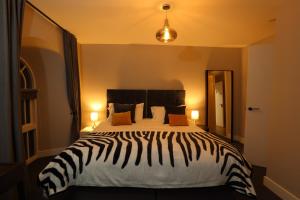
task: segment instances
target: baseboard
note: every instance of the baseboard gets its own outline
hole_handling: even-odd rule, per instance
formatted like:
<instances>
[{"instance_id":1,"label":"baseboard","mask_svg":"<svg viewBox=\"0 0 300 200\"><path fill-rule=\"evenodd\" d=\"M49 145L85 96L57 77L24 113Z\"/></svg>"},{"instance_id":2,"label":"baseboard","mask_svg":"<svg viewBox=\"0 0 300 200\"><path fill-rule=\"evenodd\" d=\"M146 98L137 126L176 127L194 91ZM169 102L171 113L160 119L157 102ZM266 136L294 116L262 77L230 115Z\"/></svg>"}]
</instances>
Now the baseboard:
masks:
<instances>
[{"instance_id":1,"label":"baseboard","mask_svg":"<svg viewBox=\"0 0 300 200\"><path fill-rule=\"evenodd\" d=\"M300 198L296 197L295 195L291 193L283 187L274 181L270 178L266 176L264 176L264 180L263 181L264 185L278 196L282 199L285 200L300 200Z\"/></svg>"},{"instance_id":2,"label":"baseboard","mask_svg":"<svg viewBox=\"0 0 300 200\"><path fill-rule=\"evenodd\" d=\"M65 148L66 147L62 147L62 148L49 149L40 151L38 151L38 154L37 152L39 158L44 157L46 157L56 155L63 151Z\"/></svg>"}]
</instances>

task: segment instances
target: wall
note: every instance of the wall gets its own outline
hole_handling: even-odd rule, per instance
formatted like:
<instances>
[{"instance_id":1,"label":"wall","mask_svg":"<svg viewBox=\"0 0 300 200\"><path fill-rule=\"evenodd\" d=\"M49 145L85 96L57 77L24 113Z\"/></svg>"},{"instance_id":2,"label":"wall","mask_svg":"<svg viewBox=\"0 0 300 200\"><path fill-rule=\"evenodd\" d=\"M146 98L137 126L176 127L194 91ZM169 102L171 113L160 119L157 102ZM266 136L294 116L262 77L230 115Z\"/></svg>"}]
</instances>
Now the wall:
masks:
<instances>
[{"instance_id":1,"label":"wall","mask_svg":"<svg viewBox=\"0 0 300 200\"><path fill-rule=\"evenodd\" d=\"M268 69L263 69L259 72L269 72L264 74L264 82L262 84L268 84L268 89L264 90L263 98L269 103L264 110L267 116L262 131L258 132L253 135L246 133L245 140L245 152L254 160L261 163L265 163L267 167L267 175L264 179L264 184L284 200L300 200L300 158L299 154L300 128L300 91L299 87L300 83L300 61L299 57L300 47L300 28L297 19L300 12L300 1L296 0L290 0L281 5L277 21L276 35L274 40L270 40L262 41L247 48L243 49L243 62L242 73L244 78L252 70L251 67L259 65ZM247 84L243 84L243 90L244 92ZM261 64L270 63L263 66ZM248 88L253 86L248 85Z\"/></svg>"},{"instance_id":2,"label":"wall","mask_svg":"<svg viewBox=\"0 0 300 200\"><path fill-rule=\"evenodd\" d=\"M26 5L25 9L23 29L22 42L21 56L28 62L32 69L36 79L38 94L38 151L44 151L64 147L70 143L70 132L71 120L69 107L67 99L65 73L65 69L62 38L61 30L34 11L32 8Z\"/></svg>"},{"instance_id":3,"label":"wall","mask_svg":"<svg viewBox=\"0 0 300 200\"><path fill-rule=\"evenodd\" d=\"M277 23L277 36L275 42L275 64L272 73L272 89L269 94L271 95L272 99L271 103L273 108L270 114L270 119L269 130L267 135L268 147L267 151L268 161L268 167L267 176L276 183L277 183L295 195L300 199L300 158L299 154L300 128L300 88L300 60L299 56L300 48L300 28L298 19L300 11L300 0L289 0L282 6ZM288 199L297 199L291 197Z\"/></svg>"},{"instance_id":4,"label":"wall","mask_svg":"<svg viewBox=\"0 0 300 200\"><path fill-rule=\"evenodd\" d=\"M234 93L235 125L234 129L235 133L242 133L239 126L241 98L240 84L241 80L241 49L237 48L217 48L195 47L171 46L133 45L98 45L81 45L81 59L82 97L83 125L89 124L89 112L93 110L92 105L96 103L101 104L101 115L103 119L105 115L106 97L106 89L111 88L136 89L186 89L186 103L190 109L200 109L200 123L204 123L205 117L205 69L230 69L234 70Z\"/></svg>"}]
</instances>

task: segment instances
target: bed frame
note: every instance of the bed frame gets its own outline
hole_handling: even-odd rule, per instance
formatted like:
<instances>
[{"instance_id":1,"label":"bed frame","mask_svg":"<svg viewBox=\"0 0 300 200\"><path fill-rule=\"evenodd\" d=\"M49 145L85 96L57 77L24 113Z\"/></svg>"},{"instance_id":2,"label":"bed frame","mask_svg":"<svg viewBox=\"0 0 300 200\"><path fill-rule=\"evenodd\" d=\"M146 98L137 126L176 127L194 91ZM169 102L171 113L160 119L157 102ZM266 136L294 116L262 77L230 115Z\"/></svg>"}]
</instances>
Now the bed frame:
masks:
<instances>
[{"instance_id":1,"label":"bed frame","mask_svg":"<svg viewBox=\"0 0 300 200\"><path fill-rule=\"evenodd\" d=\"M133 104L144 103L144 118L152 118L151 110L151 106L165 106L169 105L173 106L184 105L185 103L185 90L137 90L117 89L108 89L107 92L107 105L110 103L116 103ZM109 113L107 110L107 117Z\"/></svg>"}]
</instances>

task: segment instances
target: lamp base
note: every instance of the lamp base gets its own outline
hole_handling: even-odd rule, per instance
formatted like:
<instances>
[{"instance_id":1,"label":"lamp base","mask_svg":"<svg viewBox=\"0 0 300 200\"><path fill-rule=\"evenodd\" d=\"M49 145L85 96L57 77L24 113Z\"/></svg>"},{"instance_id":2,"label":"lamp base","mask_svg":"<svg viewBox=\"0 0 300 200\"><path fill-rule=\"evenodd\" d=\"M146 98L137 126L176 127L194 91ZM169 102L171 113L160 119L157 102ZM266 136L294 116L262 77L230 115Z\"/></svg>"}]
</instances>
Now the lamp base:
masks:
<instances>
[{"instance_id":1,"label":"lamp base","mask_svg":"<svg viewBox=\"0 0 300 200\"><path fill-rule=\"evenodd\" d=\"M92 126L93 130L96 126L96 122L94 121Z\"/></svg>"}]
</instances>

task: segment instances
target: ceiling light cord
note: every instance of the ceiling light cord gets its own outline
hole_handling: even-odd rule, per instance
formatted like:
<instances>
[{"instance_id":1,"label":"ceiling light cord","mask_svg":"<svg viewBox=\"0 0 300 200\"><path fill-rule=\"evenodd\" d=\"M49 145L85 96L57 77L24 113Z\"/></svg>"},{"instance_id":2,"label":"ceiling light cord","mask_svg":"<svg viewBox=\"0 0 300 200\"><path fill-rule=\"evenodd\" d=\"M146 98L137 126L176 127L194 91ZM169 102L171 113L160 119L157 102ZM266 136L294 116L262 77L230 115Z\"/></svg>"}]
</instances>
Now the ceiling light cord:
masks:
<instances>
[{"instance_id":1,"label":"ceiling light cord","mask_svg":"<svg viewBox=\"0 0 300 200\"><path fill-rule=\"evenodd\" d=\"M165 18L168 19L167 10L165 10Z\"/></svg>"}]
</instances>

